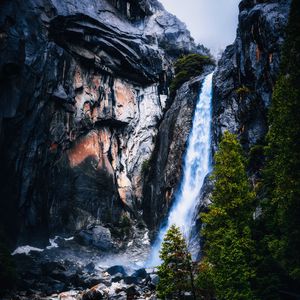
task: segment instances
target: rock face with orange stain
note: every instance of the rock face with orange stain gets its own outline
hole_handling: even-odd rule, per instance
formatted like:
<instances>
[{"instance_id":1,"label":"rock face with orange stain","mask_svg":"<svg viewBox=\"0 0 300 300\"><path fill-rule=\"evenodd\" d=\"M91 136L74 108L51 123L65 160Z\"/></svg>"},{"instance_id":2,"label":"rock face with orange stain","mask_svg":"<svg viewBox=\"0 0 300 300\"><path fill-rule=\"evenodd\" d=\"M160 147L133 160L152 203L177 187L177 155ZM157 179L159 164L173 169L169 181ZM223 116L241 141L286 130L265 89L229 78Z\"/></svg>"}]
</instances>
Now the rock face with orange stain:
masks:
<instances>
[{"instance_id":1,"label":"rock face with orange stain","mask_svg":"<svg viewBox=\"0 0 300 300\"><path fill-rule=\"evenodd\" d=\"M86 131L72 141L56 165L61 171L62 175L55 179L67 186L68 182L73 183L62 196L60 193L56 194L50 208L50 223L54 230L57 225L62 226L68 231L81 228L91 223L103 222L107 223L119 221L124 209L135 213L142 196L143 184L141 166L144 161L149 160L154 147L154 139L157 134L157 125L163 114L164 104L160 99L157 83L146 87L142 87L119 78L114 79L101 75L92 75L80 72L77 67L73 85L77 87L79 81L82 88L75 90L75 105L76 111L72 119ZM55 115L55 128L57 125L57 120ZM62 127L66 128L65 122Z\"/></svg>"},{"instance_id":2,"label":"rock face with orange stain","mask_svg":"<svg viewBox=\"0 0 300 300\"><path fill-rule=\"evenodd\" d=\"M185 25L166 11L157 0L130 1L92 0L48 1L42 3L36 0L16 2L5 0L1 6L0 19L0 91L1 95L0 112L0 157L1 161L0 176L1 185L0 222L13 242L34 244L48 242L48 237L57 233L72 233L95 223L113 228L112 234L117 231L125 217L134 223L143 223L141 209L143 198L144 175L142 171L142 164L150 160L155 146L159 125L167 108L168 87L172 74L172 63L181 54L190 52L207 53L204 47L196 46Z\"/></svg>"}]
</instances>

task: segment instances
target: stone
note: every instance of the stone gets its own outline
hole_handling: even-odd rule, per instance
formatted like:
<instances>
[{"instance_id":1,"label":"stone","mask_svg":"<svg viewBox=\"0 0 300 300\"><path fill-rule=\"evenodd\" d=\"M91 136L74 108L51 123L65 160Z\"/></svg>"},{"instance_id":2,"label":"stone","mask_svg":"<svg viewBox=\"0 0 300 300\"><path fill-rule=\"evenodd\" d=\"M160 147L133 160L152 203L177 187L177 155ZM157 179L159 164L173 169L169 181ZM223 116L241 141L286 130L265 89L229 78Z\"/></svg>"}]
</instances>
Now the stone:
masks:
<instances>
[{"instance_id":1,"label":"stone","mask_svg":"<svg viewBox=\"0 0 300 300\"><path fill-rule=\"evenodd\" d=\"M130 276L141 278L144 279L148 276L146 275L148 275L146 269L142 268L137 270Z\"/></svg>"},{"instance_id":2,"label":"stone","mask_svg":"<svg viewBox=\"0 0 300 300\"><path fill-rule=\"evenodd\" d=\"M79 295L79 292L77 291L70 291L66 292L63 292L58 295L58 300L77 300Z\"/></svg>"},{"instance_id":3,"label":"stone","mask_svg":"<svg viewBox=\"0 0 300 300\"><path fill-rule=\"evenodd\" d=\"M57 88L54 91L52 95L54 98L62 101L67 101L68 99L68 95L67 95L65 90L63 86L60 83Z\"/></svg>"},{"instance_id":4,"label":"stone","mask_svg":"<svg viewBox=\"0 0 300 300\"><path fill-rule=\"evenodd\" d=\"M126 293L128 298L136 297L140 295L140 294L137 289L136 285L132 285L134 284L131 285L126 288Z\"/></svg>"},{"instance_id":5,"label":"stone","mask_svg":"<svg viewBox=\"0 0 300 300\"><path fill-rule=\"evenodd\" d=\"M92 245L100 249L101 250L106 251L111 250L112 246L112 242L111 233L109 229L99 225L97 225L85 230L80 231L76 236L79 242L84 244L85 245Z\"/></svg>"},{"instance_id":6,"label":"stone","mask_svg":"<svg viewBox=\"0 0 300 300\"><path fill-rule=\"evenodd\" d=\"M156 286L158 284L159 280L159 276L156 274L150 274L151 282L152 284Z\"/></svg>"},{"instance_id":7,"label":"stone","mask_svg":"<svg viewBox=\"0 0 300 300\"><path fill-rule=\"evenodd\" d=\"M95 270L95 264L92 262L89 263L85 266L83 270L88 273L90 274L94 272Z\"/></svg>"},{"instance_id":8,"label":"stone","mask_svg":"<svg viewBox=\"0 0 300 300\"><path fill-rule=\"evenodd\" d=\"M127 276L125 277L124 278L124 283L131 285L132 284L138 284L141 280L141 279L135 276Z\"/></svg>"},{"instance_id":9,"label":"stone","mask_svg":"<svg viewBox=\"0 0 300 300\"><path fill-rule=\"evenodd\" d=\"M113 282L120 282L124 277L125 276L121 273L119 272L114 274L110 277L112 277L111 280Z\"/></svg>"},{"instance_id":10,"label":"stone","mask_svg":"<svg viewBox=\"0 0 300 300\"><path fill-rule=\"evenodd\" d=\"M150 274L151 282L153 284L156 286L158 284L159 278L157 274Z\"/></svg>"},{"instance_id":11,"label":"stone","mask_svg":"<svg viewBox=\"0 0 300 300\"><path fill-rule=\"evenodd\" d=\"M126 276L127 274L124 267L120 265L117 265L110 267L105 271L108 273L112 276L113 275L117 275L115 274L119 273L123 276Z\"/></svg>"},{"instance_id":12,"label":"stone","mask_svg":"<svg viewBox=\"0 0 300 300\"><path fill-rule=\"evenodd\" d=\"M82 300L98 300L105 299L104 296L104 292L103 292L99 290L92 289L85 292L84 292L82 296Z\"/></svg>"}]
</instances>

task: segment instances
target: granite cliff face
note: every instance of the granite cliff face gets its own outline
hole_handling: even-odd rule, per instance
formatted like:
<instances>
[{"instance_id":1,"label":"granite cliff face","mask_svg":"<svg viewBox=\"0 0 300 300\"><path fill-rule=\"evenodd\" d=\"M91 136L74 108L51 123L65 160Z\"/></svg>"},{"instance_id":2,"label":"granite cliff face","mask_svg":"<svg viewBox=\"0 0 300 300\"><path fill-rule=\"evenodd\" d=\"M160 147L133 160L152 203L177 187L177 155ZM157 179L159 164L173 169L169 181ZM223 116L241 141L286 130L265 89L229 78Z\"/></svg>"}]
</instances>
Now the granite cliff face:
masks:
<instances>
[{"instance_id":1,"label":"granite cliff face","mask_svg":"<svg viewBox=\"0 0 300 300\"><path fill-rule=\"evenodd\" d=\"M0 118L1 200L1 218L4 229L12 238L12 242L31 243L46 241L50 235L57 233L70 233L92 224L119 227L123 219L141 220L142 209L143 183L142 164L150 158L154 149L159 125L163 118L167 104L168 88L174 58L183 53L204 51L201 47L197 47L183 23L165 11L156 0L132 1L107 0L99 1L81 1L32 0L28 1L5 1L1 4L0 25L0 37L1 41L0 58L1 114Z\"/></svg>"},{"instance_id":2,"label":"granite cliff face","mask_svg":"<svg viewBox=\"0 0 300 300\"><path fill-rule=\"evenodd\" d=\"M239 23L237 31L237 36L234 44L227 47L218 65L214 78L214 105L213 136L214 150L216 150L218 142L222 133L226 130L239 134L243 146L247 149L256 144L262 142L267 130L267 110L271 100L273 88L279 72L279 68L281 51L281 46L284 42L285 28L287 23L290 5L290 1L263 1L243 0L239 5Z\"/></svg>"}]
</instances>

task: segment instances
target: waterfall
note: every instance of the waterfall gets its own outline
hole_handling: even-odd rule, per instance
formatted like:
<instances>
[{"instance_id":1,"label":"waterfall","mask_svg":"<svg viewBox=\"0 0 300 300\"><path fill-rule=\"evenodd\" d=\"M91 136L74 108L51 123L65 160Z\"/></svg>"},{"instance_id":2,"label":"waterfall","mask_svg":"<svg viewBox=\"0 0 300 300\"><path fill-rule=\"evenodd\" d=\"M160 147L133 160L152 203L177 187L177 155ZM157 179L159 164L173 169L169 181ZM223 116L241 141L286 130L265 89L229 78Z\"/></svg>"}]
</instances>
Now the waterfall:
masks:
<instances>
[{"instance_id":1,"label":"waterfall","mask_svg":"<svg viewBox=\"0 0 300 300\"><path fill-rule=\"evenodd\" d=\"M161 228L156 241L153 246L147 265L150 266L155 266L160 264L159 252L163 238L169 228L173 224L178 225L188 240L190 238L191 230L196 208L199 200L199 195L205 178L211 168L211 114L212 82L213 72L212 74L207 75L203 83L202 89L200 93L194 115L192 128L188 140L183 169L183 178L175 197L174 204L171 208L166 225Z\"/></svg>"}]
</instances>

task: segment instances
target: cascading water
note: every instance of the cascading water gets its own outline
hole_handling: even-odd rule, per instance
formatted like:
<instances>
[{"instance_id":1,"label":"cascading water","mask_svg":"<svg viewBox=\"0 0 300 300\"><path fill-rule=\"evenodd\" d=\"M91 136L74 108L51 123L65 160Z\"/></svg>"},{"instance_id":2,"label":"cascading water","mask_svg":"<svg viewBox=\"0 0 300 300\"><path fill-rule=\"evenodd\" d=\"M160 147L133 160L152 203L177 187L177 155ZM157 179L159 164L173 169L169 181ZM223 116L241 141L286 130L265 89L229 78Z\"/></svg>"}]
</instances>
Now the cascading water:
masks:
<instances>
[{"instance_id":1,"label":"cascading water","mask_svg":"<svg viewBox=\"0 0 300 300\"><path fill-rule=\"evenodd\" d=\"M180 187L176 195L175 202L170 211L166 225L161 228L156 241L153 246L147 266L155 266L160 264L159 252L164 235L172 224L175 224L180 227L187 239L191 238L190 237L193 219L199 196L204 180L211 168L211 136L210 132L211 124L211 109L212 87L212 82L213 72L205 78L195 111L192 128L190 133L184 162L183 177Z\"/></svg>"}]
</instances>

